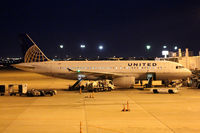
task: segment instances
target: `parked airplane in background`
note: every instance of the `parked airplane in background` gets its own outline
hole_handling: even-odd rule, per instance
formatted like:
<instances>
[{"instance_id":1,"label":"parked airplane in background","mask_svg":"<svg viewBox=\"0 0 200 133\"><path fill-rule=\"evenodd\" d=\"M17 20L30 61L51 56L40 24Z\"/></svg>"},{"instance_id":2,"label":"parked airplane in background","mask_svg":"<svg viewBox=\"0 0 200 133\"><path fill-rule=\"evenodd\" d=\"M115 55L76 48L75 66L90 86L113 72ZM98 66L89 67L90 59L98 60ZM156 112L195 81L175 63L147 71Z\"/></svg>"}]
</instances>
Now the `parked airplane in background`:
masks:
<instances>
[{"instance_id":1,"label":"parked airplane in background","mask_svg":"<svg viewBox=\"0 0 200 133\"><path fill-rule=\"evenodd\" d=\"M26 51L24 59L24 63L14 65L15 67L20 69L50 76L68 79L83 80L96 80L109 79L113 81L114 85L120 88L129 88L133 86L136 80L142 80L151 77L155 80L170 80L185 79L191 75L191 72L178 63L167 61L155 61L143 60L111 61L108 60L104 61L53 61L47 58L44 54L30 37L26 33L22 38L22 44Z\"/></svg>"}]
</instances>

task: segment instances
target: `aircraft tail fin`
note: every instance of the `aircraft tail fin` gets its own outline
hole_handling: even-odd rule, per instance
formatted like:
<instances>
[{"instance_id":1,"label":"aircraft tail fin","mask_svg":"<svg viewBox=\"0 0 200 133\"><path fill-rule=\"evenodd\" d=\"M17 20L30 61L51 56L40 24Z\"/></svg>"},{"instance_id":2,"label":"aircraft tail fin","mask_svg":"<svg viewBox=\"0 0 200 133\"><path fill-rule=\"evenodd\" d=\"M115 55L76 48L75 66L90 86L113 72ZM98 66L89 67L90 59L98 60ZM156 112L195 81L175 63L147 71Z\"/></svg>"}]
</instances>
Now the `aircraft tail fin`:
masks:
<instances>
[{"instance_id":1,"label":"aircraft tail fin","mask_svg":"<svg viewBox=\"0 0 200 133\"><path fill-rule=\"evenodd\" d=\"M24 56L24 61L25 63L36 62L40 62L49 61L49 60L40 49L36 44L28 35L29 34L22 34L18 37L20 37L20 41L22 49L22 52Z\"/></svg>"}]
</instances>

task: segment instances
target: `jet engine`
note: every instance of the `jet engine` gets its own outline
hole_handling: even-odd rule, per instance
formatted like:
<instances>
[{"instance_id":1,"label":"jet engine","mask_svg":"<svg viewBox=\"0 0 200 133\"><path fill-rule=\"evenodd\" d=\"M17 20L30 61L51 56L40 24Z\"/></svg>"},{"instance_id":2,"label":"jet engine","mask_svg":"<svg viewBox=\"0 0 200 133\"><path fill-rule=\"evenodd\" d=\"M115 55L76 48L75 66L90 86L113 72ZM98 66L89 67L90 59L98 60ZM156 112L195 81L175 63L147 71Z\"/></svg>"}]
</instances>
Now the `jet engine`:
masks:
<instances>
[{"instance_id":1,"label":"jet engine","mask_svg":"<svg viewBox=\"0 0 200 133\"><path fill-rule=\"evenodd\" d=\"M113 81L114 85L118 88L129 88L133 87L133 86L135 83L135 77L121 77L113 79Z\"/></svg>"}]
</instances>

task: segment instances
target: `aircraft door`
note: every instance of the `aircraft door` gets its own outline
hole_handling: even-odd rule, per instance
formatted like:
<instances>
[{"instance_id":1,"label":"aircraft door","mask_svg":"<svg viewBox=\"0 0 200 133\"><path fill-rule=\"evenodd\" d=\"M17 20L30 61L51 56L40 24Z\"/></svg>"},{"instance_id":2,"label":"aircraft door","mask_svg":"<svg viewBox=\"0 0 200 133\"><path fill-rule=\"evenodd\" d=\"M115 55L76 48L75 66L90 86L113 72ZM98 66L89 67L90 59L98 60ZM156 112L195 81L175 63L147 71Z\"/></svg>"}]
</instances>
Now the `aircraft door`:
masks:
<instances>
[{"instance_id":1,"label":"aircraft door","mask_svg":"<svg viewBox=\"0 0 200 133\"><path fill-rule=\"evenodd\" d=\"M147 81L148 79L152 78L152 80L156 80L156 73L147 73L146 76Z\"/></svg>"}]
</instances>

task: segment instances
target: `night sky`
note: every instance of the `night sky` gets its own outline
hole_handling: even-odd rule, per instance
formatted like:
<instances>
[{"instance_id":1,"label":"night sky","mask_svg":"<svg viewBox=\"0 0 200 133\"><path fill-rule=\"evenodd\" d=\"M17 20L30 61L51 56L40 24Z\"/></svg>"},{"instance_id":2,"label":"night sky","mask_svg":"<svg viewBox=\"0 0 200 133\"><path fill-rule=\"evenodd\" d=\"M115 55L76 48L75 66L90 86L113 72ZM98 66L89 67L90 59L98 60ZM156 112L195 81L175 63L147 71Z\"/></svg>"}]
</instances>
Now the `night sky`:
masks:
<instances>
[{"instance_id":1,"label":"night sky","mask_svg":"<svg viewBox=\"0 0 200 133\"><path fill-rule=\"evenodd\" d=\"M94 57L98 55L105 56L133 56L140 57L146 55L145 45L149 43L152 47L148 54L151 56L161 56L162 45L167 45L169 50L172 50L175 45L183 49L187 47L196 53L199 51L200 41L200 2L190 0L186 1L182 0L132 0L128 1L124 0L65 0L61 1L33 0L16 1L8 0L3 0L0 5L0 57L7 57L22 56L18 37L19 33L28 33L29 35L49 58L59 54L59 52L63 52L67 55L74 56L78 56L82 54L89 57ZM104 48L103 52L99 52L97 48L99 44L103 44ZM80 50L80 44L85 43L87 48L83 51ZM58 45L64 45L63 51L60 51Z\"/></svg>"}]
</instances>

